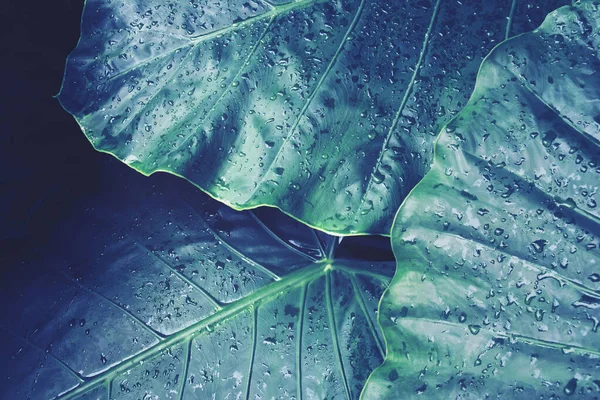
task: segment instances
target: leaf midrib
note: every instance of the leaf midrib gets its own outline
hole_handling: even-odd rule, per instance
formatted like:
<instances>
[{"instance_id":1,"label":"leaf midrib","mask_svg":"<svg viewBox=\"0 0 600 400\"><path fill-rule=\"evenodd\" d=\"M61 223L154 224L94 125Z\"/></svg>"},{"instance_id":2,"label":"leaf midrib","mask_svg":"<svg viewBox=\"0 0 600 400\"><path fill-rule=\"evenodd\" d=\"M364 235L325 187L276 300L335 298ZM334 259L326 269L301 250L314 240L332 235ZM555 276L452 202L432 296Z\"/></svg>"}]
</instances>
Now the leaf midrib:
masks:
<instances>
[{"instance_id":1,"label":"leaf midrib","mask_svg":"<svg viewBox=\"0 0 600 400\"><path fill-rule=\"evenodd\" d=\"M193 324L182 330L162 339L156 344L104 371L91 377L79 377L80 385L57 396L57 400L74 399L104 384L108 385L108 391L112 390L112 382L115 377L172 346L181 343L190 351L192 340L210 326L223 323L248 309L254 313L261 304L276 297L281 294L297 287L304 287L301 303L305 302L309 283L325 276L328 294L326 298L330 324L335 324L335 320L330 290L331 280L331 272L340 271L347 275L351 282L360 307L364 314L378 349L382 351L381 344L374 328L370 323L370 316L366 308L355 278L356 274L367 276L384 284L385 276L367 271L359 271L345 262L340 265L332 265L330 260L324 259L291 273L283 278L257 290L246 297L225 306L213 314ZM333 339L337 350L338 364L342 378L346 382L346 376L341 358L342 354L335 334L332 330ZM298 335L297 350L301 350L302 330ZM188 374L189 365L186 361L183 373ZM301 372L299 368L297 385L300 384ZM300 317L304 312L304 304L300 308ZM301 328L303 324L303 317L299 322ZM348 382L344 387L349 391ZM61 363L69 369L68 365ZM253 329L257 329L256 323ZM183 387L180 393L183 394ZM300 356L298 352L298 361Z\"/></svg>"},{"instance_id":2,"label":"leaf midrib","mask_svg":"<svg viewBox=\"0 0 600 400\"><path fill-rule=\"evenodd\" d=\"M178 343L190 340L199 334L210 325L221 323L247 309L253 305L276 296L282 292L307 283L327 273L330 268L327 259L290 274L283 279L272 283L235 302L225 306L219 311L172 335L155 345L135 355L115 366L93 377L74 389L58 396L57 399L64 400L75 398L102 384L103 382L112 380L113 377L132 368L140 362L149 358L163 350Z\"/></svg>"}]
</instances>

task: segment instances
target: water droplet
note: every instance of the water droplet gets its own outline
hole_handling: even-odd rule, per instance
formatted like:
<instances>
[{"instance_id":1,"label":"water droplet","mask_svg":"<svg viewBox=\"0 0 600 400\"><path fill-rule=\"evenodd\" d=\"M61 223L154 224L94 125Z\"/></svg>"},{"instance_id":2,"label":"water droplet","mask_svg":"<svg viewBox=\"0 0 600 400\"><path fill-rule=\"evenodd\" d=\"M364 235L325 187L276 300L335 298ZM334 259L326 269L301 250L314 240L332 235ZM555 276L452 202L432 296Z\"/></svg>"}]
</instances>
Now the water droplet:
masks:
<instances>
[{"instance_id":1,"label":"water droplet","mask_svg":"<svg viewBox=\"0 0 600 400\"><path fill-rule=\"evenodd\" d=\"M373 173L373 181L378 184L381 184L385 179L385 175L378 170Z\"/></svg>"},{"instance_id":2,"label":"water droplet","mask_svg":"<svg viewBox=\"0 0 600 400\"><path fill-rule=\"evenodd\" d=\"M480 331L481 327L480 325L468 325L469 330L473 335L477 335Z\"/></svg>"},{"instance_id":3,"label":"water droplet","mask_svg":"<svg viewBox=\"0 0 600 400\"><path fill-rule=\"evenodd\" d=\"M186 304L188 304L197 306L198 304L198 303L188 296L186 296L185 300Z\"/></svg>"},{"instance_id":4,"label":"water droplet","mask_svg":"<svg viewBox=\"0 0 600 400\"><path fill-rule=\"evenodd\" d=\"M277 343L276 339L272 337L268 337L263 340L263 344L272 345L276 345Z\"/></svg>"},{"instance_id":5,"label":"water droplet","mask_svg":"<svg viewBox=\"0 0 600 400\"><path fill-rule=\"evenodd\" d=\"M415 390L415 392L418 396L419 395L423 394L426 390L427 388L427 384L423 384L423 385Z\"/></svg>"},{"instance_id":6,"label":"water droplet","mask_svg":"<svg viewBox=\"0 0 600 400\"><path fill-rule=\"evenodd\" d=\"M572 378L567 384L564 388L564 393L568 396L570 396L574 394L576 390L577 386L577 379L573 378Z\"/></svg>"},{"instance_id":7,"label":"water droplet","mask_svg":"<svg viewBox=\"0 0 600 400\"><path fill-rule=\"evenodd\" d=\"M594 198L590 198L586 204L589 208L596 208L597 204L597 203Z\"/></svg>"},{"instance_id":8,"label":"water droplet","mask_svg":"<svg viewBox=\"0 0 600 400\"><path fill-rule=\"evenodd\" d=\"M389 382L390 381L396 381L399 377L399 376L398 372L394 369L388 375Z\"/></svg>"},{"instance_id":9,"label":"water droplet","mask_svg":"<svg viewBox=\"0 0 600 400\"><path fill-rule=\"evenodd\" d=\"M544 313L546 313L542 310L541 309L537 309L535 312L535 318L536 320L541 322L543 319Z\"/></svg>"},{"instance_id":10,"label":"water droplet","mask_svg":"<svg viewBox=\"0 0 600 400\"><path fill-rule=\"evenodd\" d=\"M550 130L543 135L542 142L543 146L548 147L552 144L552 143L557 137L558 136L557 133L552 130Z\"/></svg>"},{"instance_id":11,"label":"water droplet","mask_svg":"<svg viewBox=\"0 0 600 400\"><path fill-rule=\"evenodd\" d=\"M543 252L545 245L547 245L547 241L543 239L539 239L531 243L531 246L536 253L540 253Z\"/></svg>"}]
</instances>

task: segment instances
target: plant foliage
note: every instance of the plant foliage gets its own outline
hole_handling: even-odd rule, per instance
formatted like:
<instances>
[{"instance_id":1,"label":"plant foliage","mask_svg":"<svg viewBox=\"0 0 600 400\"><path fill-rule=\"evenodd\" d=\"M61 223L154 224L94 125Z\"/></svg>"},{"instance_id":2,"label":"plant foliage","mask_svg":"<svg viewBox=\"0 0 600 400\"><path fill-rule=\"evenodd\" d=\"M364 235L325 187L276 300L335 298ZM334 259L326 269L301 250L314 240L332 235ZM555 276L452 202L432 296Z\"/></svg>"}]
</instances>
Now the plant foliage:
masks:
<instances>
[{"instance_id":1,"label":"plant foliage","mask_svg":"<svg viewBox=\"0 0 600 400\"><path fill-rule=\"evenodd\" d=\"M510 40L497 47L483 63L472 98L462 112L444 128L437 142L434 167L405 200L396 218L392 235L393 249L398 261L396 274L381 303L379 320L387 341L387 361L374 373L365 389L370 398L406 399L415 397L465 399L502 398L520 399L599 398L600 384L597 374L600 352L598 336L600 293L599 261L600 219L596 203L600 169L600 90L598 50L600 46L600 2L584 1L551 13L539 29Z\"/></svg>"},{"instance_id":2,"label":"plant foliage","mask_svg":"<svg viewBox=\"0 0 600 400\"><path fill-rule=\"evenodd\" d=\"M147 178L108 158L93 191L58 194L72 202L55 231L1 282L0 301L4 306L0 321L6 339L0 350L9 363L2 398L171 399L222 398L356 399L465 398L591 398L599 396L597 328L600 323L600 217L597 206L600 166L600 2L584 0L550 13L538 30L522 34L537 25L544 14L565 2L512 1L499 4L487 2L338 0L187 2L88 0L85 5L80 43L68 59L60 100L97 150L112 154L146 176L159 170L183 177L193 184L161 174ZM377 238L344 238L327 234L388 234L395 211L391 241L397 265Z\"/></svg>"},{"instance_id":3,"label":"plant foliage","mask_svg":"<svg viewBox=\"0 0 600 400\"><path fill-rule=\"evenodd\" d=\"M537 0L490 2L345 0L255 1L182 1L166 3L160 0L87 0L83 16L81 41L68 60L60 102L74 116L96 149L110 153L145 174L164 170L184 177L224 203L238 209L270 204L321 230L343 234L389 234L391 222L403 198L428 169L432 159L432 143L444 123L461 110L470 95L481 60L506 37L536 28L545 14L566 2Z\"/></svg>"}]
</instances>

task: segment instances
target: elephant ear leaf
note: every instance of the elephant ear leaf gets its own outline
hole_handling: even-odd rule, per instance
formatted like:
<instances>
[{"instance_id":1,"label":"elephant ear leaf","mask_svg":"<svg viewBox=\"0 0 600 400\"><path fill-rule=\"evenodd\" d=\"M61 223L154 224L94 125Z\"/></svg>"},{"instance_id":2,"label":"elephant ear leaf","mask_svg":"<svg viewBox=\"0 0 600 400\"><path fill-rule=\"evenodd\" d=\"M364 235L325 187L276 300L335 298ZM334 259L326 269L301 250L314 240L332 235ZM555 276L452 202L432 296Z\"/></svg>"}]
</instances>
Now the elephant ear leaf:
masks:
<instances>
[{"instance_id":1,"label":"elephant ear leaf","mask_svg":"<svg viewBox=\"0 0 600 400\"><path fill-rule=\"evenodd\" d=\"M376 320L377 304L395 268L392 253L383 246L388 240L350 238L345 240L318 232L272 209L236 212L183 181L162 173L148 179L109 157L109 165L107 179L88 182L92 194L77 194L84 185L75 184L72 191L57 191L56 209L63 213L59 229L50 231L44 247L33 249L16 262L3 261L4 268L0 282L2 307L0 330L5 336L0 348L3 385L2 399L103 399L318 398L357 399L369 374L383 361L384 345ZM77 206L63 207L61 192Z\"/></svg>"},{"instance_id":2,"label":"elephant ear leaf","mask_svg":"<svg viewBox=\"0 0 600 400\"><path fill-rule=\"evenodd\" d=\"M535 20L567 1L536 0L489 2L344 0L254 1L191 1L133 0L123 1L87 0L83 16L81 40L67 62L63 86L59 98L64 107L73 114L92 144L99 150L110 153L145 174L164 170L184 177L224 203L241 210L264 204L276 206L310 225L329 232L389 234L392 217L406 194L431 166L434 140L442 126L467 103L481 59L506 37L532 29L540 22Z\"/></svg>"},{"instance_id":3,"label":"elephant ear leaf","mask_svg":"<svg viewBox=\"0 0 600 400\"><path fill-rule=\"evenodd\" d=\"M397 259L397 272L381 303L379 320L388 344L386 362L372 374L365 390L369 398L453 398L470 399L497 398L597 398L600 394L598 367L600 352L600 217L597 205L600 182L600 2L581 1L551 13L537 30L509 40L494 49L482 65L472 98L462 112L443 129L435 148L435 162L431 170L407 198L396 217L392 233L393 249Z\"/></svg>"}]
</instances>

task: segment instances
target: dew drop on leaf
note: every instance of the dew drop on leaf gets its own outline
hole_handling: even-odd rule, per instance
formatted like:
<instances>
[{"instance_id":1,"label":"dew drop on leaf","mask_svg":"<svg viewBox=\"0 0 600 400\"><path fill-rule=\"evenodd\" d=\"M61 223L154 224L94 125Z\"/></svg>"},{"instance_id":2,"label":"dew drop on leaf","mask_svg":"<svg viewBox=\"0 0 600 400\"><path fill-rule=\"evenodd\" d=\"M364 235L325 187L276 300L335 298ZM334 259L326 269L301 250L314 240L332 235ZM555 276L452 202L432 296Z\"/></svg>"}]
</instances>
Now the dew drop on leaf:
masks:
<instances>
[{"instance_id":1,"label":"dew drop on leaf","mask_svg":"<svg viewBox=\"0 0 600 400\"><path fill-rule=\"evenodd\" d=\"M563 391L567 396L570 396L574 394L576 390L577 386L577 380L576 378L572 378L567 384L564 388Z\"/></svg>"},{"instance_id":2,"label":"dew drop on leaf","mask_svg":"<svg viewBox=\"0 0 600 400\"><path fill-rule=\"evenodd\" d=\"M480 332L481 326L479 325L469 325L468 327L470 332L474 335L476 335Z\"/></svg>"},{"instance_id":3,"label":"dew drop on leaf","mask_svg":"<svg viewBox=\"0 0 600 400\"><path fill-rule=\"evenodd\" d=\"M541 253L543 252L546 245L547 245L547 241L543 239L539 239L531 243L531 246L533 250L537 253Z\"/></svg>"},{"instance_id":4,"label":"dew drop on leaf","mask_svg":"<svg viewBox=\"0 0 600 400\"><path fill-rule=\"evenodd\" d=\"M373 174L373 182L380 184L385 180L385 175L379 171L375 171Z\"/></svg>"}]
</instances>

